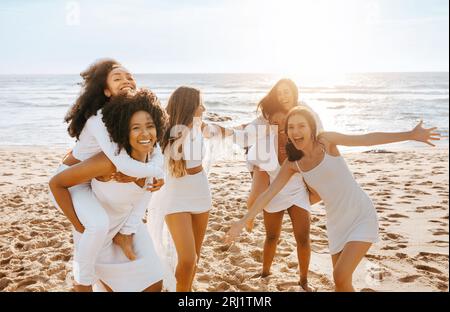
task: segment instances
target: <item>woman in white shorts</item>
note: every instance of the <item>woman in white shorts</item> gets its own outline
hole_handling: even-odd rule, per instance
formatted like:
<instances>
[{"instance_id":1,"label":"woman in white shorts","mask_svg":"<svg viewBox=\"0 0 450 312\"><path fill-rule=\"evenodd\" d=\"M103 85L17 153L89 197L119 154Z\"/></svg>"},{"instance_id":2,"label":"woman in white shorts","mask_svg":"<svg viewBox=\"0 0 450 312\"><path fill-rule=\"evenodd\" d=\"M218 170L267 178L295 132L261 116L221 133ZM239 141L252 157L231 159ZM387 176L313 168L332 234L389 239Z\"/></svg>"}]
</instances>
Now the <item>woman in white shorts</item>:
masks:
<instances>
[{"instance_id":1,"label":"woman in white shorts","mask_svg":"<svg viewBox=\"0 0 450 312\"><path fill-rule=\"evenodd\" d=\"M202 164L205 153L203 132L205 125L201 120L205 108L202 102L200 91L189 87L179 87L170 97L166 110L169 116L169 124L161 145L168 169L165 185L161 189L156 205L161 209L175 246L177 255L177 262L175 274L176 280L176 291L191 291L197 264L200 258L200 253L208 222L209 214L212 205L211 194L206 173Z\"/></svg>"}]
</instances>

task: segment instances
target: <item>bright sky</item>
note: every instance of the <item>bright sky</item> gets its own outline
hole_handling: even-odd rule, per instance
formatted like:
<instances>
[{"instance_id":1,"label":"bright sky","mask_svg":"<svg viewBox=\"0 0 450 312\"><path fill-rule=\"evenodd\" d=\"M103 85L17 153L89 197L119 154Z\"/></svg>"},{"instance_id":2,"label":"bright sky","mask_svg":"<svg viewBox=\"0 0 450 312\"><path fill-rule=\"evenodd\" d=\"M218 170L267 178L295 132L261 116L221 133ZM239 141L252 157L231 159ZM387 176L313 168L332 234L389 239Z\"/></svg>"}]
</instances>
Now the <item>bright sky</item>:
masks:
<instances>
[{"instance_id":1,"label":"bright sky","mask_svg":"<svg viewBox=\"0 0 450 312\"><path fill-rule=\"evenodd\" d=\"M449 71L449 7L448 0L184 0L97 0L64 1L52 0L1 0L0 5L0 74L21 73L78 73L94 60L103 57L114 57L136 73L232 72L238 73L357 72L380 71Z\"/></svg>"}]
</instances>

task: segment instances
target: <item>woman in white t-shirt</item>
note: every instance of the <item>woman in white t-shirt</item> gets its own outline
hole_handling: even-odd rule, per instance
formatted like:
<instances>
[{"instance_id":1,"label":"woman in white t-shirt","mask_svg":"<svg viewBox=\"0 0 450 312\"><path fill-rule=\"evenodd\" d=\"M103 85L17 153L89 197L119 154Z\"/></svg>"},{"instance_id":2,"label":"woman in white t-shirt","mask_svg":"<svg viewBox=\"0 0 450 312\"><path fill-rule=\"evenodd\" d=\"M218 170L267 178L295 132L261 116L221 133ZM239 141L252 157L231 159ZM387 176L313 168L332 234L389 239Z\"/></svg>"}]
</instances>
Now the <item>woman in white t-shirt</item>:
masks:
<instances>
[{"instance_id":1,"label":"woman in white t-shirt","mask_svg":"<svg viewBox=\"0 0 450 312\"><path fill-rule=\"evenodd\" d=\"M157 187L149 190L156 191L163 183L163 158L160 147L156 145L151 157L146 163L135 160L124 150L118 151L118 145L111 140L108 132L102 120L101 110L112 96L136 90L136 83L132 74L119 63L111 59L102 59L91 65L88 69L81 73L83 80L81 92L75 103L70 109L65 119L69 124L68 131L70 136L78 139L71 153L66 156L59 168L58 172L84 161L101 152L113 163L118 171L130 177L128 181L122 177L121 183L143 180L148 177L160 179L157 184L152 184ZM69 219L75 220L73 234L80 236L78 244L74 250L73 270L76 291L92 291L92 286L95 281L95 262L107 236L110 226L108 216L92 190L91 183L87 182L70 188L70 193L76 215L72 212L63 211ZM117 236L134 234L120 231ZM122 239L118 241L128 241Z\"/></svg>"}]
</instances>

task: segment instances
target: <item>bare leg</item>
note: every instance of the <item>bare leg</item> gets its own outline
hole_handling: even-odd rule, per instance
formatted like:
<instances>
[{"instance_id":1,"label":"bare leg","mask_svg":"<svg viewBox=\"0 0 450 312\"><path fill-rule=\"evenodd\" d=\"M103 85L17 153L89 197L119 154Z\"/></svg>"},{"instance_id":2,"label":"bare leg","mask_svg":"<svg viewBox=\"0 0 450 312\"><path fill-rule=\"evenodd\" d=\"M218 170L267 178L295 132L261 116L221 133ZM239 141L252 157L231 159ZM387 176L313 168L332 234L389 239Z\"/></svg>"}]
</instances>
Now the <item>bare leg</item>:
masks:
<instances>
[{"instance_id":1,"label":"bare leg","mask_svg":"<svg viewBox=\"0 0 450 312\"><path fill-rule=\"evenodd\" d=\"M334 280L335 284L335 288L337 292L353 292L355 291L352 284L352 275L356 268L371 246L373 244L366 242L348 242L345 246L341 253L332 256L334 266L333 275Z\"/></svg>"},{"instance_id":2,"label":"bare leg","mask_svg":"<svg viewBox=\"0 0 450 312\"><path fill-rule=\"evenodd\" d=\"M84 285L74 284L74 288L75 292L91 292L93 291L92 286L93 285L86 285L88 286Z\"/></svg>"},{"instance_id":3,"label":"bare leg","mask_svg":"<svg viewBox=\"0 0 450 312\"><path fill-rule=\"evenodd\" d=\"M294 206L288 209L288 210L293 226L294 235L296 240L297 246L297 252L299 264L300 278L299 285L306 291L313 291L308 285L308 273L311 254L310 237L310 216L309 212L299 207Z\"/></svg>"},{"instance_id":4,"label":"bare leg","mask_svg":"<svg viewBox=\"0 0 450 312\"><path fill-rule=\"evenodd\" d=\"M144 290L142 291L145 292L161 292L162 290L163 282L161 281L158 282L153 284ZM101 281L102 284L108 292L113 292L113 291L105 282Z\"/></svg>"},{"instance_id":5,"label":"bare leg","mask_svg":"<svg viewBox=\"0 0 450 312\"><path fill-rule=\"evenodd\" d=\"M145 292L161 292L162 290L163 285L163 281L160 281L153 284L144 290L142 291Z\"/></svg>"},{"instance_id":6,"label":"bare leg","mask_svg":"<svg viewBox=\"0 0 450 312\"><path fill-rule=\"evenodd\" d=\"M196 254L197 256L197 260L193 273L191 280L190 288L192 289L192 285L195 275L197 267L198 261L199 263L201 253L201 249L205 235L208 223L209 216L209 212L205 212L207 213L197 214L192 214L192 224L193 228L192 229L194 234Z\"/></svg>"},{"instance_id":7,"label":"bare leg","mask_svg":"<svg viewBox=\"0 0 450 312\"><path fill-rule=\"evenodd\" d=\"M108 291L106 292L113 292L113 290L105 283L106 282L100 281L105 289Z\"/></svg>"},{"instance_id":8,"label":"bare leg","mask_svg":"<svg viewBox=\"0 0 450 312\"><path fill-rule=\"evenodd\" d=\"M264 210L264 221L266 232L266 237L264 245L263 256L263 264L262 277L270 276L270 270L276 251L277 246L281 231L282 222L284 214L284 211L279 212L275 213L268 213Z\"/></svg>"},{"instance_id":9,"label":"bare leg","mask_svg":"<svg viewBox=\"0 0 450 312\"><path fill-rule=\"evenodd\" d=\"M190 213L178 213L174 214L166 215L166 222L175 244L178 258L178 262L175 275L176 276L177 284L176 288L177 292L186 292L191 291L191 281L194 271L195 265L197 260L196 257L195 240L192 228L192 221Z\"/></svg>"},{"instance_id":10,"label":"bare leg","mask_svg":"<svg viewBox=\"0 0 450 312\"><path fill-rule=\"evenodd\" d=\"M260 194L267 190L269 186L270 180L268 175L266 172L262 171L257 167L255 167L253 172L252 179L252 184L251 188L250 193L247 200L247 204L248 210L252 206ZM254 226L254 221L253 219L246 222L246 230L251 232Z\"/></svg>"}]
</instances>

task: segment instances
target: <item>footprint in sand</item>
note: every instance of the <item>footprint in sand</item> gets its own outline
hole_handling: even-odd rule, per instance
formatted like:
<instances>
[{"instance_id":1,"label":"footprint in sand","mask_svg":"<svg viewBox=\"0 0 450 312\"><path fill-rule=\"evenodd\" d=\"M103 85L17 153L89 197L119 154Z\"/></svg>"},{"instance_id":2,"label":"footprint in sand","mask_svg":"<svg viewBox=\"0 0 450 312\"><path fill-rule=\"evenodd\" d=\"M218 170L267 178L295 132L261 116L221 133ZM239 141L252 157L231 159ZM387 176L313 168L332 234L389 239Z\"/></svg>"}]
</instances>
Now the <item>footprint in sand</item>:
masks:
<instances>
[{"instance_id":1,"label":"footprint in sand","mask_svg":"<svg viewBox=\"0 0 450 312\"><path fill-rule=\"evenodd\" d=\"M411 283L415 281L417 279L421 277L420 275L410 275L399 279L397 280L403 283Z\"/></svg>"},{"instance_id":2,"label":"footprint in sand","mask_svg":"<svg viewBox=\"0 0 450 312\"><path fill-rule=\"evenodd\" d=\"M425 265L417 265L414 267L418 270L429 272L432 273L441 274L443 273L439 270L435 268Z\"/></svg>"},{"instance_id":3,"label":"footprint in sand","mask_svg":"<svg viewBox=\"0 0 450 312\"><path fill-rule=\"evenodd\" d=\"M262 263L262 251L258 249L259 250L254 250L250 252L251 257L255 260L253 261L259 262L257 263Z\"/></svg>"},{"instance_id":4,"label":"footprint in sand","mask_svg":"<svg viewBox=\"0 0 450 312\"><path fill-rule=\"evenodd\" d=\"M408 255L403 253L396 253L395 256L400 259L403 259L408 258Z\"/></svg>"},{"instance_id":5,"label":"footprint in sand","mask_svg":"<svg viewBox=\"0 0 450 312\"><path fill-rule=\"evenodd\" d=\"M417 197L413 195L405 195L400 197L402 199L414 199Z\"/></svg>"},{"instance_id":6,"label":"footprint in sand","mask_svg":"<svg viewBox=\"0 0 450 312\"><path fill-rule=\"evenodd\" d=\"M412 202L408 201L404 201L406 200L402 201L398 201L395 203L400 204L412 204Z\"/></svg>"},{"instance_id":7,"label":"footprint in sand","mask_svg":"<svg viewBox=\"0 0 450 312\"><path fill-rule=\"evenodd\" d=\"M431 260L433 261L437 261L448 262L448 255L438 253L420 252L417 256L417 258L423 261L427 262Z\"/></svg>"},{"instance_id":8,"label":"footprint in sand","mask_svg":"<svg viewBox=\"0 0 450 312\"><path fill-rule=\"evenodd\" d=\"M276 287L278 290L279 291L303 291L303 289L299 286L298 282L291 281L293 282L283 282L276 285Z\"/></svg>"},{"instance_id":9,"label":"footprint in sand","mask_svg":"<svg viewBox=\"0 0 450 312\"><path fill-rule=\"evenodd\" d=\"M386 217L393 218L409 218L408 216L400 214L391 214Z\"/></svg>"},{"instance_id":10,"label":"footprint in sand","mask_svg":"<svg viewBox=\"0 0 450 312\"><path fill-rule=\"evenodd\" d=\"M398 234L392 233L387 233L386 236L388 239L393 240L397 240L402 238L404 237Z\"/></svg>"},{"instance_id":11,"label":"footprint in sand","mask_svg":"<svg viewBox=\"0 0 450 312\"><path fill-rule=\"evenodd\" d=\"M208 291L215 292L222 292L226 291L230 289L230 285L227 283L223 281L216 286L212 286L208 287Z\"/></svg>"},{"instance_id":12,"label":"footprint in sand","mask_svg":"<svg viewBox=\"0 0 450 312\"><path fill-rule=\"evenodd\" d=\"M16 284L16 288L15 291L20 291L20 289L33 284L36 284L38 281L33 278L28 278L26 279L21 281Z\"/></svg>"},{"instance_id":13,"label":"footprint in sand","mask_svg":"<svg viewBox=\"0 0 450 312\"><path fill-rule=\"evenodd\" d=\"M436 229L438 230L434 229L435 230L431 229L433 230L428 230L433 233L434 236L439 236L443 235L448 236L449 234L449 232L444 229Z\"/></svg>"},{"instance_id":14,"label":"footprint in sand","mask_svg":"<svg viewBox=\"0 0 450 312\"><path fill-rule=\"evenodd\" d=\"M388 245L380 249L385 250L396 250L403 249L407 248L407 245L401 244L397 244L399 245Z\"/></svg>"},{"instance_id":15,"label":"footprint in sand","mask_svg":"<svg viewBox=\"0 0 450 312\"><path fill-rule=\"evenodd\" d=\"M0 291L2 291L9 286L12 282L12 280L8 278L1 278L0 281Z\"/></svg>"},{"instance_id":16,"label":"footprint in sand","mask_svg":"<svg viewBox=\"0 0 450 312\"><path fill-rule=\"evenodd\" d=\"M365 288L361 289L361 292L378 292L376 290L369 288Z\"/></svg>"},{"instance_id":17,"label":"footprint in sand","mask_svg":"<svg viewBox=\"0 0 450 312\"><path fill-rule=\"evenodd\" d=\"M439 282L436 287L440 290L443 291L448 291L448 283L445 283Z\"/></svg>"},{"instance_id":18,"label":"footprint in sand","mask_svg":"<svg viewBox=\"0 0 450 312\"><path fill-rule=\"evenodd\" d=\"M442 226L446 226L448 224L439 220L430 220L427 222L431 223L438 224Z\"/></svg>"}]
</instances>

